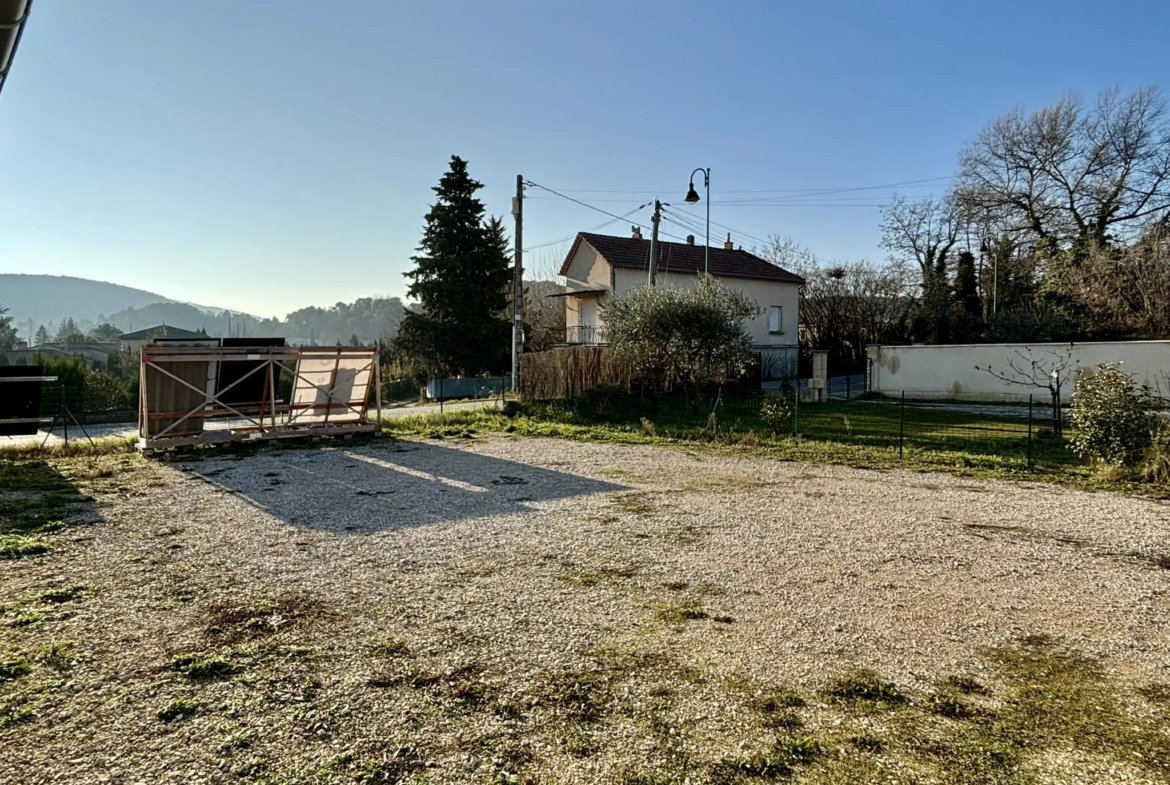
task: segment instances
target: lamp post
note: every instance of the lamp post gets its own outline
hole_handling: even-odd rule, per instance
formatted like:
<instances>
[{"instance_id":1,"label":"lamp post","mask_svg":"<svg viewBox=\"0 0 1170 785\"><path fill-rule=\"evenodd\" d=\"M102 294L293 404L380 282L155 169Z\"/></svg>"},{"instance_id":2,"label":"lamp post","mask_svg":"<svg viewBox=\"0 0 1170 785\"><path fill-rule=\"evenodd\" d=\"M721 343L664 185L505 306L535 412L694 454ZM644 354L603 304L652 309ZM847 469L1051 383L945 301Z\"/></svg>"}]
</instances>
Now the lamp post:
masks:
<instances>
[{"instance_id":1,"label":"lamp post","mask_svg":"<svg viewBox=\"0 0 1170 785\"><path fill-rule=\"evenodd\" d=\"M696 173L703 173L706 192L706 218L705 261L705 274L709 274L710 227L710 168L695 168L691 174L689 188L684 200L688 204L696 204L701 200L695 189L693 180Z\"/></svg>"}]
</instances>

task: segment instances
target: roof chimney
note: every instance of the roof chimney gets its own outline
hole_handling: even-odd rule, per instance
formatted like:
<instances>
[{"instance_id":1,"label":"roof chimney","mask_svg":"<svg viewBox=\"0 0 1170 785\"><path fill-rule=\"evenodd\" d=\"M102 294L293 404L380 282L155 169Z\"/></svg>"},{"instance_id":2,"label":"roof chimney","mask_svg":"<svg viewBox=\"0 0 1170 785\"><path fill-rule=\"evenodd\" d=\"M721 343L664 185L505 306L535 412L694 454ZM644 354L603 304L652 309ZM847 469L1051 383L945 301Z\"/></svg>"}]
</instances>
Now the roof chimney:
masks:
<instances>
[{"instance_id":1,"label":"roof chimney","mask_svg":"<svg viewBox=\"0 0 1170 785\"><path fill-rule=\"evenodd\" d=\"M632 238L642 240L641 227L637 226L631 226Z\"/></svg>"},{"instance_id":2,"label":"roof chimney","mask_svg":"<svg viewBox=\"0 0 1170 785\"><path fill-rule=\"evenodd\" d=\"M726 240L724 244L724 248L729 251L734 250L734 246L731 238L731 234L732 233L728 232Z\"/></svg>"},{"instance_id":3,"label":"roof chimney","mask_svg":"<svg viewBox=\"0 0 1170 785\"><path fill-rule=\"evenodd\" d=\"M694 235L687 235L686 240L687 244L693 246L695 243L695 239Z\"/></svg>"}]
</instances>

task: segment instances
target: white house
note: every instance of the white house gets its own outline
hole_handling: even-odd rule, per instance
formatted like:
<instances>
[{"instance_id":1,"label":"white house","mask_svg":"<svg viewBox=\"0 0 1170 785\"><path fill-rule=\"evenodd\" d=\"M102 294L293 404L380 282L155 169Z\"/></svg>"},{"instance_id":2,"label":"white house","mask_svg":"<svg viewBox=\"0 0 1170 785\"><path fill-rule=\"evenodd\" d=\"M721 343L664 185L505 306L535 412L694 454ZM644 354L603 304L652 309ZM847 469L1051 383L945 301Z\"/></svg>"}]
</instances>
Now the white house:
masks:
<instances>
[{"instance_id":1,"label":"white house","mask_svg":"<svg viewBox=\"0 0 1170 785\"><path fill-rule=\"evenodd\" d=\"M586 233L578 234L560 269L560 275L565 276L566 344L606 344L604 311L606 298L648 284L650 242L642 238L636 227L632 237L623 237ZM755 350L761 353L763 378L782 378L794 373L798 355L799 293L804 280L799 276L743 250L734 248L729 237L723 247L710 247L709 271L725 286L743 292L760 306L761 314L747 325ZM686 243L660 242L656 281L657 286L693 287L705 264L704 247L695 245L693 236Z\"/></svg>"}]
</instances>

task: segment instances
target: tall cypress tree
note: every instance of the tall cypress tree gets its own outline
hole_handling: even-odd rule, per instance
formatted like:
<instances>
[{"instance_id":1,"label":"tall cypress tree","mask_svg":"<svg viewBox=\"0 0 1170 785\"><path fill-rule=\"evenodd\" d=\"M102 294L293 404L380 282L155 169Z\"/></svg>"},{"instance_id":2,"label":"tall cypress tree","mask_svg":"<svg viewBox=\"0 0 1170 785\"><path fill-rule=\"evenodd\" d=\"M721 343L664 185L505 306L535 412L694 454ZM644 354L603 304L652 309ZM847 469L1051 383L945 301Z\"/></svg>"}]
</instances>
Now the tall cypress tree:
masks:
<instances>
[{"instance_id":1,"label":"tall cypress tree","mask_svg":"<svg viewBox=\"0 0 1170 785\"><path fill-rule=\"evenodd\" d=\"M432 373L472 375L504 371L509 348L510 323L506 315L511 274L506 237L502 222L497 219L485 220L485 207L475 194L483 185L469 177L466 160L452 155L450 167L434 190L438 198L426 216L426 225L413 270L404 274L412 281L407 292L422 305L422 313L408 313L399 327L398 346L409 356L426 365Z\"/></svg>"},{"instance_id":2,"label":"tall cypress tree","mask_svg":"<svg viewBox=\"0 0 1170 785\"><path fill-rule=\"evenodd\" d=\"M962 251L958 257L952 292L952 312L951 327L954 340L961 342L971 342L979 339L983 332L982 302L979 295L975 256L968 251Z\"/></svg>"}]
</instances>

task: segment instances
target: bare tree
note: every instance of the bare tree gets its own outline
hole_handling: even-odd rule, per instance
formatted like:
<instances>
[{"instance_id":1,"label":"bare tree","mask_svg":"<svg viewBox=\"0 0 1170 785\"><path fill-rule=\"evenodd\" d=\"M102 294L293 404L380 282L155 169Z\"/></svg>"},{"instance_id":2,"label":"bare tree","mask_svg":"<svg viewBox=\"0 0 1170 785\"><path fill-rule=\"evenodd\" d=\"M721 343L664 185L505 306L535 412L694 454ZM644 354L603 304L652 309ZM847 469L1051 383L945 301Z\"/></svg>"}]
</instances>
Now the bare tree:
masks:
<instances>
[{"instance_id":1,"label":"bare tree","mask_svg":"<svg viewBox=\"0 0 1170 785\"><path fill-rule=\"evenodd\" d=\"M1088 250L1082 263L1065 276L1099 323L1091 325L1095 333L1106 335L1119 335L1142 339L1170 339L1170 225L1159 223L1149 228L1138 241L1124 248L1116 248L1094 245Z\"/></svg>"},{"instance_id":2,"label":"bare tree","mask_svg":"<svg viewBox=\"0 0 1170 785\"><path fill-rule=\"evenodd\" d=\"M974 369L986 372L996 378L1009 384L1047 390L1051 397L1053 430L1058 436L1063 433L1061 410L1061 392L1072 364L1072 344L1062 349L1018 349L1007 359L1006 367L987 366L983 367L976 365Z\"/></svg>"},{"instance_id":3,"label":"bare tree","mask_svg":"<svg viewBox=\"0 0 1170 785\"><path fill-rule=\"evenodd\" d=\"M964 207L1012 230L1027 232L1054 249L1067 249L1075 244L1106 243L1149 220L1165 216L1170 209L1170 124L1165 100L1157 87L1146 87L1123 96L1116 88L1102 92L1094 107L1087 109L1079 96L1072 94L1027 116L1019 107L990 123L961 151L956 193Z\"/></svg>"},{"instance_id":4,"label":"bare tree","mask_svg":"<svg viewBox=\"0 0 1170 785\"><path fill-rule=\"evenodd\" d=\"M962 222L957 203L949 196L942 199L930 198L912 202L902 197L895 197L893 203L883 208L882 245L897 261L917 263L921 271L922 285L926 286L937 271L945 272L948 256L958 243Z\"/></svg>"},{"instance_id":5,"label":"bare tree","mask_svg":"<svg viewBox=\"0 0 1170 785\"><path fill-rule=\"evenodd\" d=\"M807 348L824 349L830 351L830 362L843 364L850 372L864 366L867 345L905 339L909 322L917 303L915 275L907 264L897 261L884 266L865 261L823 265L808 250L791 239L772 236L765 247L752 250L755 254L802 276L806 282L801 294L801 341Z\"/></svg>"}]
</instances>

